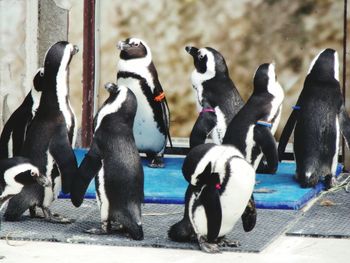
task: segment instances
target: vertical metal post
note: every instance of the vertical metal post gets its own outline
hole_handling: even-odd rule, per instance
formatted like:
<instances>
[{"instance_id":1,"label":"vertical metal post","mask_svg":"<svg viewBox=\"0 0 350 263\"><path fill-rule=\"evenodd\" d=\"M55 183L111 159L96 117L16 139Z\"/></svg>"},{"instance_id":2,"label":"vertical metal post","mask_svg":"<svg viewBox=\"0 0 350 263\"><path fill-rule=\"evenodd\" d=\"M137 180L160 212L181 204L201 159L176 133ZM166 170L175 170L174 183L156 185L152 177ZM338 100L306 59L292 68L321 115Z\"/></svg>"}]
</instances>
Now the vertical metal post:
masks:
<instances>
[{"instance_id":1,"label":"vertical metal post","mask_svg":"<svg viewBox=\"0 0 350 263\"><path fill-rule=\"evenodd\" d=\"M84 16L83 57L83 93L82 126L82 147L89 147L92 139L93 131L93 119L94 91L95 62L95 0L84 0Z\"/></svg>"},{"instance_id":2,"label":"vertical metal post","mask_svg":"<svg viewBox=\"0 0 350 263\"><path fill-rule=\"evenodd\" d=\"M342 81L343 89L343 95L345 106L347 106L346 103L346 79L347 69L346 65L347 55L346 57L347 51L347 0L344 0L344 6L343 25L343 72L342 76L343 82ZM350 160L347 160L346 156L350 155L349 154L349 150L346 148L344 138L342 141L342 155L344 166L344 170L349 170L350 164Z\"/></svg>"}]
</instances>

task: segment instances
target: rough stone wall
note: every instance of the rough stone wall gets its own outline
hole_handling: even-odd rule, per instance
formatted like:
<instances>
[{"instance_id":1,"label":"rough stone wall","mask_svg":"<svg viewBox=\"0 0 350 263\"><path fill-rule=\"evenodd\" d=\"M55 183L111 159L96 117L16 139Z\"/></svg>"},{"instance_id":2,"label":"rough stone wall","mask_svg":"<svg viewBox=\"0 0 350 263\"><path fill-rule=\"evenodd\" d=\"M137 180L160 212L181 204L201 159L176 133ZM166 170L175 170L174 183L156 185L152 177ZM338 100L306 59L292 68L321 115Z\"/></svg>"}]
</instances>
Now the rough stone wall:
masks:
<instances>
[{"instance_id":1,"label":"rough stone wall","mask_svg":"<svg viewBox=\"0 0 350 263\"><path fill-rule=\"evenodd\" d=\"M25 76L25 60L26 56L25 45L25 25L26 1L1 1L0 3L0 117L1 115L0 124L0 130L2 129L3 123L7 118L7 116L12 109L18 106L18 102L21 102L26 91L24 84ZM6 99L7 104L3 104Z\"/></svg>"},{"instance_id":2,"label":"rough stone wall","mask_svg":"<svg viewBox=\"0 0 350 263\"><path fill-rule=\"evenodd\" d=\"M100 0L100 31L101 35L100 50L100 93L99 104L101 105L107 95L103 88L103 84L108 81L114 81L116 77L118 54L116 47L117 42L130 36L140 37L147 41L152 50L154 61L159 73L159 77L168 98L172 117L171 132L173 136L188 136L197 115L190 77L193 67L192 59L184 50L185 45L193 45L201 47L210 46L220 51L224 56L228 64L231 76L243 97L247 100L252 90L252 80L255 70L260 63L275 61L278 77L286 93L282 120L279 131L283 127L302 86L311 59L322 49L329 47L337 49L342 62L342 31L343 1L319 0L292 1L286 0L242 0L238 1L184 0L175 1L157 0L137 0L133 1L111 0ZM2 113L2 102L5 95L9 93L9 105L12 110L17 107L30 87L24 87L25 69L25 32L26 0L0 0L0 52L1 56L0 71L0 113ZM72 5L69 14L69 41L79 46L81 51L72 60L70 70L70 83L72 104L78 116L78 124L81 118L83 27L83 1L65 1ZM48 11L44 15L49 23L41 24L42 27L51 25L56 31L51 32L54 39L44 40L39 35L42 45L39 49L39 64L50 43L67 37L61 34L65 32L67 24L57 14L51 11L52 0L41 0L42 5L46 5ZM39 24L40 35L48 29L41 29Z\"/></svg>"},{"instance_id":3,"label":"rough stone wall","mask_svg":"<svg viewBox=\"0 0 350 263\"><path fill-rule=\"evenodd\" d=\"M155 1L139 0L132 2L104 0L101 3L101 46L100 51L101 61L100 70L101 88L106 81L115 81L118 60L117 41L133 36L145 39L151 48L160 79L169 101L171 113L171 133L175 136L188 136L197 115L190 77L193 67L192 58L185 52L184 47L189 44L201 47L210 46L220 51L224 56L228 64L230 74L244 99L248 98L252 91L252 79L258 64L275 61L278 78L286 93L284 104L283 117L277 135L285 123L298 96L311 60L321 50L328 47L337 49L342 60L342 26L343 5L342 1L322 0L308 0L300 1L278 0L259 1L255 0L225 1L195 0L170 1L160 0ZM78 42L82 28L76 27L79 18L78 6L74 6L71 13L70 38ZM100 104L104 99L107 92L100 88ZM79 84L81 80L72 73L72 82Z\"/></svg>"}]
</instances>

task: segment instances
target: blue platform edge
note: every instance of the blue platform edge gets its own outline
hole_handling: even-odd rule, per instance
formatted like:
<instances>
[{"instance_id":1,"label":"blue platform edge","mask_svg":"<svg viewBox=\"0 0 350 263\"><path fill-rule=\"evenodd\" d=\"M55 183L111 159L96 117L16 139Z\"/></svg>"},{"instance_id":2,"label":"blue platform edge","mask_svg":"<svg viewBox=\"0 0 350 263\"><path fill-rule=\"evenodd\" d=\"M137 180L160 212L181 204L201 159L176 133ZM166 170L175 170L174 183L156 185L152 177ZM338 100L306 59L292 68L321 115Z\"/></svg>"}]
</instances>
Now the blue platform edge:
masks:
<instances>
[{"instance_id":1,"label":"blue platform edge","mask_svg":"<svg viewBox=\"0 0 350 263\"><path fill-rule=\"evenodd\" d=\"M268 190L268 193L254 193L254 196L257 208L270 209L286 209L297 210L306 205L308 201L319 194L324 188L322 181L313 188L301 188L294 178L295 170L295 162L283 162L280 163L276 174L257 174L255 190L259 191L259 189ZM184 204L184 197L188 184L183 177L181 170L184 157L164 157L166 168L158 169L151 168L147 166L147 160L142 159L145 177L144 183L145 203L180 204ZM93 179L85 195L85 198L95 198L95 184ZM74 149L79 165L87 151L84 149ZM343 166L338 163L337 171L337 175L341 173ZM65 195L61 193L59 198L69 198L69 195Z\"/></svg>"}]
</instances>

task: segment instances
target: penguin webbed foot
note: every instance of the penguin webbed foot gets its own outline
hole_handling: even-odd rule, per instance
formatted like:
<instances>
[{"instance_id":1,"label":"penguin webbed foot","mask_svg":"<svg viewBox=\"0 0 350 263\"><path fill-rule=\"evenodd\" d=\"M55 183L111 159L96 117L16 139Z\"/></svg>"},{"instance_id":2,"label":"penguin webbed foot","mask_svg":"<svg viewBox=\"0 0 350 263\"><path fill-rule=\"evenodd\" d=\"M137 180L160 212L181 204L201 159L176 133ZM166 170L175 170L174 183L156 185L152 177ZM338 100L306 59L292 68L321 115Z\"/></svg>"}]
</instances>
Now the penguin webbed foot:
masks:
<instances>
[{"instance_id":1,"label":"penguin webbed foot","mask_svg":"<svg viewBox=\"0 0 350 263\"><path fill-rule=\"evenodd\" d=\"M52 213L49 208L45 207L42 208L44 215L44 217L47 222L59 224L70 224L74 222L75 220L67 218L61 215L56 213Z\"/></svg>"},{"instance_id":2,"label":"penguin webbed foot","mask_svg":"<svg viewBox=\"0 0 350 263\"><path fill-rule=\"evenodd\" d=\"M89 234L98 235L107 235L112 233L112 226L110 222L108 221L105 221L101 222L101 227L99 228L93 228L85 230L84 232Z\"/></svg>"},{"instance_id":3,"label":"penguin webbed foot","mask_svg":"<svg viewBox=\"0 0 350 263\"><path fill-rule=\"evenodd\" d=\"M163 157L161 156L155 156L155 157L151 159L150 163L148 165L149 167L154 168L164 168L165 166L163 159Z\"/></svg>"},{"instance_id":4,"label":"penguin webbed foot","mask_svg":"<svg viewBox=\"0 0 350 263\"><path fill-rule=\"evenodd\" d=\"M219 238L218 245L220 247L231 247L229 248L239 247L241 245L239 241L237 240L230 240L224 237L220 239Z\"/></svg>"},{"instance_id":5,"label":"penguin webbed foot","mask_svg":"<svg viewBox=\"0 0 350 263\"><path fill-rule=\"evenodd\" d=\"M210 253L220 253L219 245L216 243L209 243L204 237L200 236L198 238L198 243L200 248L203 252Z\"/></svg>"},{"instance_id":6,"label":"penguin webbed foot","mask_svg":"<svg viewBox=\"0 0 350 263\"><path fill-rule=\"evenodd\" d=\"M327 191L333 187L337 185L337 182L335 178L332 174L328 174L330 175L326 175L324 178L324 182L325 190Z\"/></svg>"}]
</instances>

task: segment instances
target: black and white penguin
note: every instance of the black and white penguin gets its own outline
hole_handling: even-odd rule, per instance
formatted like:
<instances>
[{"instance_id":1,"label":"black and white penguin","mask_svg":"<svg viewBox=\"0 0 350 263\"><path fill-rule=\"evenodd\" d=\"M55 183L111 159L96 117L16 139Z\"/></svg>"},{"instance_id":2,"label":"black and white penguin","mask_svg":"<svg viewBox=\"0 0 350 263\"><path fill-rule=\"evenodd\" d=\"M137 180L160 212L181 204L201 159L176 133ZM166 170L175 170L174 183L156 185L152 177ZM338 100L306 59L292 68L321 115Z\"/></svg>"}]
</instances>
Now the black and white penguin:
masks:
<instances>
[{"instance_id":1,"label":"black and white penguin","mask_svg":"<svg viewBox=\"0 0 350 263\"><path fill-rule=\"evenodd\" d=\"M19 193L22 189L24 185L28 185L32 184L37 183L45 187L50 186L51 182L48 178L40 173L38 168L32 164L30 160L26 158L17 156L12 158L4 159L0 160L0 212L8 199Z\"/></svg>"},{"instance_id":2,"label":"black and white penguin","mask_svg":"<svg viewBox=\"0 0 350 263\"><path fill-rule=\"evenodd\" d=\"M138 150L147 154L147 157L151 160L149 166L155 168L164 167L163 156L168 138L171 146L171 140L169 132L170 119L168 105L161 85L159 81L157 71L153 63L151 51L145 41L135 38L129 38L124 41L121 41L117 44L120 51L120 59L118 65L119 70L117 74L117 82L118 86L125 86L133 91L137 99L138 106L134 126L134 136Z\"/></svg>"},{"instance_id":3,"label":"black and white penguin","mask_svg":"<svg viewBox=\"0 0 350 263\"><path fill-rule=\"evenodd\" d=\"M200 113L192 130L190 137L190 148L200 144L204 143L209 134L216 144L221 144L227 128L232 119L242 107L244 103L234 84L229 75L228 69L224 58L219 52L212 48L208 47L199 49L195 47L187 46L186 50L193 58L195 68L191 75L192 87L196 90L197 100L196 100Z\"/></svg>"},{"instance_id":4,"label":"black and white penguin","mask_svg":"<svg viewBox=\"0 0 350 263\"><path fill-rule=\"evenodd\" d=\"M230 242L224 239L225 235L231 231L236 222L242 215L253 192L255 181L255 172L251 165L245 160L243 155L235 147L226 145L202 144L192 149L186 157L183 164L182 171L185 178L190 184L191 194L186 197L186 204L188 207L190 222L201 249L206 252L219 252L219 245L223 245L238 246L237 242Z\"/></svg>"},{"instance_id":5,"label":"black and white penguin","mask_svg":"<svg viewBox=\"0 0 350 263\"><path fill-rule=\"evenodd\" d=\"M259 66L254 77L254 89L251 96L241 110L234 117L228 127L222 143L234 146L241 151L247 161L252 164L256 171L263 155L265 156L267 163L267 173L275 173L278 165L278 158L275 140L273 136L276 130L280 120L282 106L282 102L284 97L284 93L282 88L278 82L276 77L274 64L265 63Z\"/></svg>"},{"instance_id":6,"label":"black and white penguin","mask_svg":"<svg viewBox=\"0 0 350 263\"><path fill-rule=\"evenodd\" d=\"M39 68L33 80L33 87L27 95L22 103L12 114L4 126L0 138L0 159L10 158L14 156L18 156L22 148L26 133L27 128L29 124L33 118L37 109L39 105L41 93L42 85L42 77L44 73L44 68Z\"/></svg>"},{"instance_id":7,"label":"black and white penguin","mask_svg":"<svg viewBox=\"0 0 350 263\"><path fill-rule=\"evenodd\" d=\"M335 175L337 166L340 135L340 131L348 143L350 139L350 121L344 105L339 82L339 66L338 55L336 51L328 48L319 53L312 61L307 74L302 91L281 135L278 148L278 152L281 159L291 134L294 128L294 152L296 164L296 178L302 187L312 187L316 185L320 178L324 178L327 188L331 188L333 179Z\"/></svg>"},{"instance_id":8,"label":"black and white penguin","mask_svg":"<svg viewBox=\"0 0 350 263\"><path fill-rule=\"evenodd\" d=\"M72 185L71 199L73 204L78 207L83 202L84 194L91 180L95 177L97 198L101 214L101 230L92 229L88 232L98 234L111 232L112 228L112 224L116 223L124 229L134 239L139 240L143 239L143 232L141 220L141 204L144 199L144 175L141 160L134 140L133 131L134 120L137 108L137 100L132 91L123 86L118 86L112 83L108 83L105 87L109 91L110 95L97 114L95 118L95 129L92 143L89 151L83 160L79 168L79 177L75 177Z\"/></svg>"},{"instance_id":9,"label":"black and white penguin","mask_svg":"<svg viewBox=\"0 0 350 263\"><path fill-rule=\"evenodd\" d=\"M51 187L43 187L37 184L24 187L20 193L15 196L10 200L4 215L5 220L12 221L18 220L23 213L29 208L32 217L36 216L35 209L36 206L42 208L45 218L51 222L64 223L70 223L68 219L58 216L53 215L49 209L50 204L56 199L62 186L62 190L65 194L70 192L72 178L78 173L77 162L71 144L73 136L73 114L69 102L68 75L68 70L69 64L74 54L78 53L78 48L66 41L60 41L51 46L45 55L44 64L44 73L42 77L42 83L43 87L39 105L34 117L28 128L21 155L31 159L34 165L38 167L40 173L45 175L53 182Z\"/></svg>"}]
</instances>

